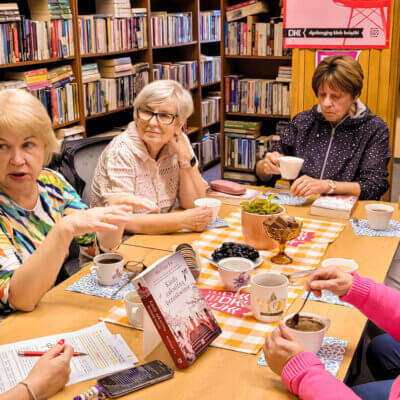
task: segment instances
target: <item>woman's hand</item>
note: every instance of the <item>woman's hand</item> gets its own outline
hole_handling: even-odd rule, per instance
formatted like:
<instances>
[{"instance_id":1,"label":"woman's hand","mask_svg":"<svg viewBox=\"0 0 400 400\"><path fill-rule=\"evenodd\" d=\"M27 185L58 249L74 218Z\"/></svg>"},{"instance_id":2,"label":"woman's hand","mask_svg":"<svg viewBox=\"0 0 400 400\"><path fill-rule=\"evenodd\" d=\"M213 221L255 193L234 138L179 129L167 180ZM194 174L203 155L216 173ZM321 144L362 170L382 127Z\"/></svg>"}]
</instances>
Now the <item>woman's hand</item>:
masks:
<instances>
[{"instance_id":1,"label":"woman's hand","mask_svg":"<svg viewBox=\"0 0 400 400\"><path fill-rule=\"evenodd\" d=\"M262 161L264 174L268 175L275 174L279 174L281 173L279 167L279 158L283 156L283 155L277 152L270 152L268 153L267 153Z\"/></svg>"},{"instance_id":2,"label":"woman's hand","mask_svg":"<svg viewBox=\"0 0 400 400\"><path fill-rule=\"evenodd\" d=\"M306 287L307 291L312 291L316 296L320 297L322 290L327 290L336 295L340 297L346 295L350 289L353 283L354 278L350 273L344 272L337 267L331 266L333 267L328 267L319 269L313 273L309 276L306 283Z\"/></svg>"},{"instance_id":3,"label":"woman's hand","mask_svg":"<svg viewBox=\"0 0 400 400\"><path fill-rule=\"evenodd\" d=\"M181 213L182 216L183 228L186 229L197 232L202 232L207 226L211 220L212 216L212 211L204 207L196 207L191 209L186 210Z\"/></svg>"},{"instance_id":4,"label":"woman's hand","mask_svg":"<svg viewBox=\"0 0 400 400\"><path fill-rule=\"evenodd\" d=\"M306 351L306 350L303 344L296 340L284 322L280 321L278 329L277 327L266 339L263 348L266 361L273 372L280 376L285 366L290 359L299 353Z\"/></svg>"},{"instance_id":5,"label":"woman's hand","mask_svg":"<svg viewBox=\"0 0 400 400\"><path fill-rule=\"evenodd\" d=\"M132 218L132 207L119 205L119 206L96 207L89 209L76 211L64 217L56 224L62 227L73 236L80 236L88 233L117 231L121 226L125 226Z\"/></svg>"},{"instance_id":6,"label":"woman's hand","mask_svg":"<svg viewBox=\"0 0 400 400\"><path fill-rule=\"evenodd\" d=\"M191 160L193 156L193 151L191 147L190 142L186 136L185 138L185 134L179 126L174 134L170 142L176 153L177 153L179 162L187 162Z\"/></svg>"},{"instance_id":7,"label":"woman's hand","mask_svg":"<svg viewBox=\"0 0 400 400\"><path fill-rule=\"evenodd\" d=\"M160 212L160 208L152 201L145 198L133 195L129 193L114 193L110 194L104 195L107 200L108 206L117 205L123 205L130 206L134 210L145 209L151 212Z\"/></svg>"},{"instance_id":8,"label":"woman's hand","mask_svg":"<svg viewBox=\"0 0 400 400\"><path fill-rule=\"evenodd\" d=\"M306 175L303 175L294 182L291 186L290 191L293 196L298 197L305 197L316 194L324 194L329 192L330 188L326 180L323 180L312 178Z\"/></svg>"},{"instance_id":9,"label":"woman's hand","mask_svg":"<svg viewBox=\"0 0 400 400\"><path fill-rule=\"evenodd\" d=\"M54 346L39 359L25 380L31 387L38 399L46 399L52 396L64 387L67 382L68 382L70 374L70 362L73 352L73 348L69 345L65 345L60 343L60 342Z\"/></svg>"}]
</instances>

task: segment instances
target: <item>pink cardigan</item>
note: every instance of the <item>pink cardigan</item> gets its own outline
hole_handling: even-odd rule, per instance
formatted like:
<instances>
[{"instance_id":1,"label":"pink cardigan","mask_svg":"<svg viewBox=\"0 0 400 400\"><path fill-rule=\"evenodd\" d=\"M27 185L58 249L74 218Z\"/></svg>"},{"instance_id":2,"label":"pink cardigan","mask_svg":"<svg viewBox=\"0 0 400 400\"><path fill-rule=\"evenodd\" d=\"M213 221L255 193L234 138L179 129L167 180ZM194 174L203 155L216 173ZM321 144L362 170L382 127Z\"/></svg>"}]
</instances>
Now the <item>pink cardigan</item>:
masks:
<instances>
[{"instance_id":1,"label":"pink cardigan","mask_svg":"<svg viewBox=\"0 0 400 400\"><path fill-rule=\"evenodd\" d=\"M282 379L289 391L298 396L304 400L313 400L322 399L326 400L341 399L345 400L360 399L352 390L325 370L324 366L320 360L311 352L303 352L292 358L286 365L282 372ZM354 281L350 290L347 295L342 297L341 300L351 303L370 319L396 340L400 342L400 291L388 287L382 284L378 284L370 279L354 274ZM400 400L400 375L394 382L391 389L389 400Z\"/></svg>"}]
</instances>

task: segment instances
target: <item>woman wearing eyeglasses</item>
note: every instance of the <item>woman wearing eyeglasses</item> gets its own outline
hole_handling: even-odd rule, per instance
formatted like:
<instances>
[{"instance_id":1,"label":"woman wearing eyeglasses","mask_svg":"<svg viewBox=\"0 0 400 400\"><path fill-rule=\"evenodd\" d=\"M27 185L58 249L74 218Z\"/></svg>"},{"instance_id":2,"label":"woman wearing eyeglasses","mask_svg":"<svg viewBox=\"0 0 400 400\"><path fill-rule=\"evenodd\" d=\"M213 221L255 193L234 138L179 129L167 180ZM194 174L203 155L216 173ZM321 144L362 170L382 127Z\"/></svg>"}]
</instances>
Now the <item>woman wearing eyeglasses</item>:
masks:
<instances>
[{"instance_id":1,"label":"woman wearing eyeglasses","mask_svg":"<svg viewBox=\"0 0 400 400\"><path fill-rule=\"evenodd\" d=\"M193 111L193 101L190 93L174 80L157 80L145 86L135 99L134 108L134 119L125 132L113 139L100 156L95 172L92 186L91 207L113 203L117 205L120 196L140 196L151 200L157 204L163 214L136 214L125 230L134 233L145 233L149 234L174 232L183 229L203 231L211 219L211 212L204 208L193 208L195 199L205 196L207 184L202 178L189 140L181 129ZM176 201L179 200L179 206L187 210L181 212L169 213ZM119 196L108 196L118 192Z\"/></svg>"}]
</instances>

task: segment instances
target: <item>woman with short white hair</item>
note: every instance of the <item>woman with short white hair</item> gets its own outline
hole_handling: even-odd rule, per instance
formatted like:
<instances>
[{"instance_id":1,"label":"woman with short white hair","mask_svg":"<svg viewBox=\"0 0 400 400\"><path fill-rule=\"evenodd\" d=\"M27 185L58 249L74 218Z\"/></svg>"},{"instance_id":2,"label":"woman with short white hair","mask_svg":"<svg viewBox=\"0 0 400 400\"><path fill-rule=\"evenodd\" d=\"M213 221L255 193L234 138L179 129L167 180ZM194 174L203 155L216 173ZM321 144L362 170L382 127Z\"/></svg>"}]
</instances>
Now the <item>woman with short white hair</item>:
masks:
<instances>
[{"instance_id":1,"label":"woman with short white hair","mask_svg":"<svg viewBox=\"0 0 400 400\"><path fill-rule=\"evenodd\" d=\"M152 209L157 208L147 200L136 199L121 205L122 199L115 199L113 206L95 208L88 210L76 192L59 173L43 168L58 148L50 119L45 108L38 99L26 91L17 89L0 90L0 314L5 314L17 309L30 312L54 283L69 249L70 241L75 240L87 256L94 256L97 252L115 250L120 242L125 225L131 219L132 211L135 207Z\"/></svg>"},{"instance_id":2,"label":"woman with short white hair","mask_svg":"<svg viewBox=\"0 0 400 400\"><path fill-rule=\"evenodd\" d=\"M135 233L167 233L185 229L196 231L203 231L211 219L211 212L205 208L193 208L195 199L205 196L207 184L202 178L189 140L182 130L187 118L193 113L193 101L190 93L174 80L159 80L146 85L134 100L134 120L123 133L115 138L102 153L96 168L92 185L91 206L102 206L107 204L108 194L119 193L123 196L135 195L147 198L157 204L163 215L138 214L126 225L126 230ZM180 206L186 211L167 214L173 207L178 198Z\"/></svg>"}]
</instances>

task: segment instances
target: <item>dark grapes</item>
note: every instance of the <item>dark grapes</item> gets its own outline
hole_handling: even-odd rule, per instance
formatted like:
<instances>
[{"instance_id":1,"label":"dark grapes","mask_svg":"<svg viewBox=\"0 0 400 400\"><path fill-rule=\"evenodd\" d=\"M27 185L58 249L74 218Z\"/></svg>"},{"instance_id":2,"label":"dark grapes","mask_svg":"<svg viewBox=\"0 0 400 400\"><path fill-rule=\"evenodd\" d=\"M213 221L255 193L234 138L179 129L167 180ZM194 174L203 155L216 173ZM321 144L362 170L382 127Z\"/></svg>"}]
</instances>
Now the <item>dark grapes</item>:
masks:
<instances>
[{"instance_id":1,"label":"dark grapes","mask_svg":"<svg viewBox=\"0 0 400 400\"><path fill-rule=\"evenodd\" d=\"M239 243L231 242L224 242L221 247L217 248L211 255L212 259L217 262L224 258L231 257L243 257L249 259L254 262L259 258L259 252L252 247L248 245Z\"/></svg>"}]
</instances>

